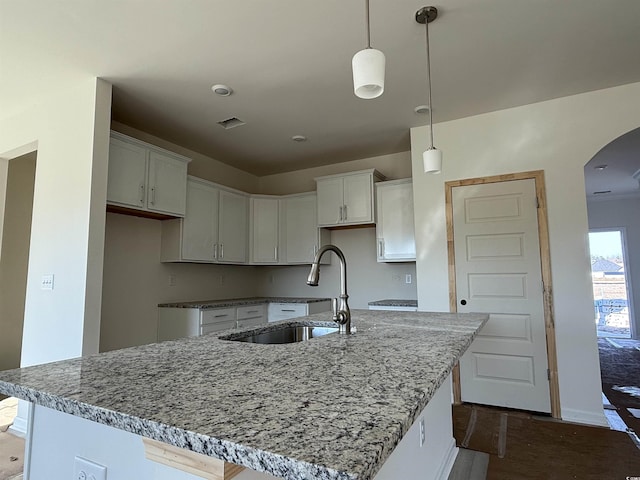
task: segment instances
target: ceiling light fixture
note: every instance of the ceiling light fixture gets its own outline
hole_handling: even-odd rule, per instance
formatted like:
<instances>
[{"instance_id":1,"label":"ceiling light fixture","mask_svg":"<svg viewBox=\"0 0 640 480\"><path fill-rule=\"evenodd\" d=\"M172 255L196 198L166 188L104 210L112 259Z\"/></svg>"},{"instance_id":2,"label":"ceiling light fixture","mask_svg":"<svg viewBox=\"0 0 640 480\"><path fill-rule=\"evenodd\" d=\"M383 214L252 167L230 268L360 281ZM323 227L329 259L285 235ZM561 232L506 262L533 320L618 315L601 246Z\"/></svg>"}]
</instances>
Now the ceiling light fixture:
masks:
<instances>
[{"instance_id":1,"label":"ceiling light fixture","mask_svg":"<svg viewBox=\"0 0 640 480\"><path fill-rule=\"evenodd\" d=\"M216 94L220 96L228 96L232 94L233 90L229 87L225 85L221 84L216 84L211 87L212 91Z\"/></svg>"},{"instance_id":2,"label":"ceiling light fixture","mask_svg":"<svg viewBox=\"0 0 640 480\"><path fill-rule=\"evenodd\" d=\"M303 135L295 135L291 137L292 140L296 142L303 142L307 141L307 137Z\"/></svg>"},{"instance_id":3,"label":"ceiling light fixture","mask_svg":"<svg viewBox=\"0 0 640 480\"><path fill-rule=\"evenodd\" d=\"M384 91L385 69L385 56L381 51L371 48L370 33L370 17L369 0L366 0L367 47L354 55L352 61L354 92L357 97L364 99L371 99L379 97Z\"/></svg>"},{"instance_id":4,"label":"ceiling light fixture","mask_svg":"<svg viewBox=\"0 0 640 480\"><path fill-rule=\"evenodd\" d=\"M420 105L414 108L414 112L417 114L425 114L429 113L430 108L426 105Z\"/></svg>"},{"instance_id":5,"label":"ceiling light fixture","mask_svg":"<svg viewBox=\"0 0 640 480\"><path fill-rule=\"evenodd\" d=\"M425 173L437 174L441 172L442 164L442 151L435 148L433 141L433 127L432 104L431 83L430 60L429 35L429 29L428 24L436 19L439 11L433 6L428 6L422 8L416 12L415 18L418 23L425 25L426 35L426 60L427 70L428 92L429 125L430 131L430 147L423 152L423 164Z\"/></svg>"}]
</instances>

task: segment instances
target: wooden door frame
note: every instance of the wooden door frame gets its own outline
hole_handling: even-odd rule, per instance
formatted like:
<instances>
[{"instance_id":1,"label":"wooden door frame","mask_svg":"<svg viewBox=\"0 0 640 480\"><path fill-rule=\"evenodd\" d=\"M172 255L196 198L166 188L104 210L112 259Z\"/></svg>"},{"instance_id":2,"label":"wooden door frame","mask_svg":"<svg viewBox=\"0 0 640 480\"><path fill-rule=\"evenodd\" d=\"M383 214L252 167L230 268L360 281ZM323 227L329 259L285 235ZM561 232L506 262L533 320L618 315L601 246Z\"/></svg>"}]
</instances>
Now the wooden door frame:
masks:
<instances>
[{"instance_id":1,"label":"wooden door frame","mask_svg":"<svg viewBox=\"0 0 640 480\"><path fill-rule=\"evenodd\" d=\"M547 209L544 170L525 172L451 181L445 182L446 229L449 272L449 296L450 312L457 313L457 301L453 217L452 191L453 187L476 185L521 180L533 179L538 203L537 214L539 238L541 270L543 285L544 318L545 324L547 357L548 361L551 414L553 418L561 418L561 413L559 389L557 366L557 357L555 335L555 323L553 305L553 298ZM462 403L461 396L460 373L459 364L456 365L453 371L453 382L454 404Z\"/></svg>"}]
</instances>

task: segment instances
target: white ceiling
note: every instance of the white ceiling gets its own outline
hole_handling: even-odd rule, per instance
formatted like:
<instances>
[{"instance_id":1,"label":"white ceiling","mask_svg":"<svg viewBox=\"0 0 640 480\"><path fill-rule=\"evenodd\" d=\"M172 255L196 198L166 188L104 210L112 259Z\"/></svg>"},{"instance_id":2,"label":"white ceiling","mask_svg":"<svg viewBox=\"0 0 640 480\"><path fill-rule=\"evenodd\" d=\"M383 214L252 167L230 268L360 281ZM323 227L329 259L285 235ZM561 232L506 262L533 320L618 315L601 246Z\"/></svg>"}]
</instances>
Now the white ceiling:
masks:
<instances>
[{"instance_id":1,"label":"white ceiling","mask_svg":"<svg viewBox=\"0 0 640 480\"><path fill-rule=\"evenodd\" d=\"M414 114L413 107L426 103L424 26L415 23L414 13L428 2L413 0L371 0L372 45L387 55L386 93L376 100L361 100L352 95L351 56L365 46L364 0L242 0L226 2L215 0L0 0L0 116L15 112L39 92L82 73L101 77L113 83L113 119L259 175L409 150L409 128L427 123L426 116ZM434 113L437 122L613 86L640 81L640 27L640 0L448 0L436 4L441 16L430 27ZM236 90L232 96L224 98L213 95L210 86L222 82ZM234 116L247 124L227 131L215 122ZM299 134L309 137L306 143L294 143L289 137Z\"/></svg>"}]
</instances>

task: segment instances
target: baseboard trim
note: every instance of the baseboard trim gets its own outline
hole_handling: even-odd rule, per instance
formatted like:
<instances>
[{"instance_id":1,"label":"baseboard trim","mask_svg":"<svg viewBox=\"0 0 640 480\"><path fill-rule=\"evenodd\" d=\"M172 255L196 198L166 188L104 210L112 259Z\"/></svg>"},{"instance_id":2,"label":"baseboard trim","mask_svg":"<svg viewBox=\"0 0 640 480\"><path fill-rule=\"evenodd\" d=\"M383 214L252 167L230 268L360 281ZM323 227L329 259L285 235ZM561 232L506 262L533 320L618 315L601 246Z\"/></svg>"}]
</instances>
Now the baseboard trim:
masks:
<instances>
[{"instance_id":1,"label":"baseboard trim","mask_svg":"<svg viewBox=\"0 0 640 480\"><path fill-rule=\"evenodd\" d=\"M562 419L563 421L603 427L609 427L609 424L603 410L597 413L595 412L572 409L562 407Z\"/></svg>"},{"instance_id":2,"label":"baseboard trim","mask_svg":"<svg viewBox=\"0 0 640 480\"><path fill-rule=\"evenodd\" d=\"M459 449L456 445L456 441L452 438L446 453L445 454L435 477L436 479L443 480L447 480L450 474L458 454Z\"/></svg>"}]
</instances>

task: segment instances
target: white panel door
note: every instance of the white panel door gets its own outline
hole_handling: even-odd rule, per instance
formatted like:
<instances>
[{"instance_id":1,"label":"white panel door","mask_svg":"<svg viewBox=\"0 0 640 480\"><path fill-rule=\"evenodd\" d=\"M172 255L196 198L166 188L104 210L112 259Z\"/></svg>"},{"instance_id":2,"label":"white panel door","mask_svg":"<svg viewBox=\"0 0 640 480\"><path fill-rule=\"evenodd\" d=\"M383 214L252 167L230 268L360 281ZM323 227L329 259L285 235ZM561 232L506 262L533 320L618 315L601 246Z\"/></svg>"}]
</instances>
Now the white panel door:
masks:
<instances>
[{"instance_id":1,"label":"white panel door","mask_svg":"<svg viewBox=\"0 0 640 480\"><path fill-rule=\"evenodd\" d=\"M277 263L279 259L279 200L272 198L258 198L251 198L252 228L252 262L257 263Z\"/></svg>"},{"instance_id":2,"label":"white panel door","mask_svg":"<svg viewBox=\"0 0 640 480\"><path fill-rule=\"evenodd\" d=\"M146 208L146 202L147 150L139 146L128 143L112 137L110 140L107 197L108 202L140 208Z\"/></svg>"},{"instance_id":3,"label":"white panel door","mask_svg":"<svg viewBox=\"0 0 640 480\"><path fill-rule=\"evenodd\" d=\"M458 312L485 312L491 314L489 320L460 361L462 401L542 412L551 412L547 361L543 295L537 216L537 203L534 179L454 187L452 192L457 301Z\"/></svg>"},{"instance_id":4,"label":"white panel door","mask_svg":"<svg viewBox=\"0 0 640 480\"><path fill-rule=\"evenodd\" d=\"M219 241L217 251L217 259L220 262L239 263L245 263L247 259L248 219L248 197L244 195L232 192L221 190L219 198Z\"/></svg>"},{"instance_id":5,"label":"white panel door","mask_svg":"<svg viewBox=\"0 0 640 480\"><path fill-rule=\"evenodd\" d=\"M182 260L214 262L215 258L215 252L218 235L218 190L211 186L189 179L187 183L187 191L186 214L183 220L182 247Z\"/></svg>"}]
</instances>

